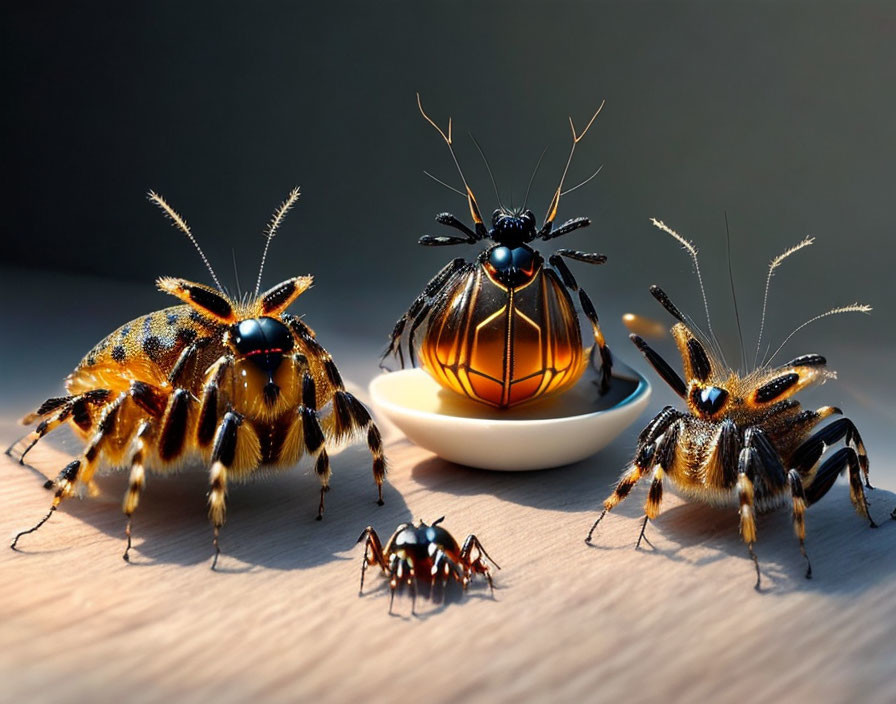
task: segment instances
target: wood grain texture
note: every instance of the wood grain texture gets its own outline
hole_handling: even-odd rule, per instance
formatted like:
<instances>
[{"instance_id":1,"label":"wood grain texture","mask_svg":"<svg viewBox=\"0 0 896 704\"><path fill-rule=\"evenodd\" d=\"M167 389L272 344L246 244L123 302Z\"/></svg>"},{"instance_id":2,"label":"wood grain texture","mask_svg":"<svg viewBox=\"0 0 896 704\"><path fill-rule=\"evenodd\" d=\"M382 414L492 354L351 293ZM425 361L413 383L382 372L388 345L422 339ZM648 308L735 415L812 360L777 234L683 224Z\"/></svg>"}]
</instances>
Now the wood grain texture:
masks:
<instances>
[{"instance_id":1,"label":"wood grain texture","mask_svg":"<svg viewBox=\"0 0 896 704\"><path fill-rule=\"evenodd\" d=\"M807 582L787 511L759 517L757 550L763 571L763 593L753 591L754 571L737 531L737 512L687 504L667 494L661 515L647 530L652 545L634 550L647 486L640 486L600 527L593 547L582 540L633 448L637 424L602 454L576 465L544 472L492 473L451 465L387 432L390 467L384 507L377 507L366 448L354 446L333 457L334 475L323 522L315 521L318 483L309 465L231 489L219 572L211 572L211 529L206 518L206 476L202 469L167 478L151 475L134 520L133 564L123 563L125 472L99 478L100 496L67 502L42 530L21 540L22 553L0 548L0 702L318 701L542 702L739 700L890 703L895 700L896 522L887 519L896 502L892 411L874 371L886 367L886 351L865 349L860 357L844 346L839 353L856 363L816 399L842 404L861 427L871 457L872 509L882 528L871 531L852 509L843 480L806 515L815 578ZM482 581L441 605L418 599L418 617L410 617L410 598L396 598L395 616L388 616L388 589L380 574L370 570L364 596L357 596L362 549L354 542L368 523L387 536L400 521L441 517L457 538L474 531L500 566L494 599ZM0 455L0 535L7 539L45 514L50 498L37 474ZM15 377L36 361L7 356L2 372L17 393L0 401L0 440L8 444L22 432L13 420L44 398L23 402ZM322 336L347 377L362 383L371 373L375 344ZM70 442L38 444L28 460L46 475L53 475L78 448ZM60 313L58 348L79 353ZM54 379L34 376L39 396ZM66 364L45 352L45 369ZM652 411L667 401L658 388ZM344 360L365 359L365 367Z\"/></svg>"},{"instance_id":2,"label":"wood grain texture","mask_svg":"<svg viewBox=\"0 0 896 704\"><path fill-rule=\"evenodd\" d=\"M386 506L378 509L362 451L352 449L336 457L326 520L315 522L316 481L306 467L232 490L220 573L210 572L211 534L205 518L205 477L200 471L171 478L151 477L136 519L134 564L122 562L124 474L102 478L100 497L70 501L41 531L22 540L23 553L0 551L0 673L8 701L83 701L87 699L218 701L364 700L395 701L401 692L427 692L432 701L513 701L665 698L740 697L745 691L760 699L892 701L895 526L871 531L850 509L846 486L839 485L809 513L809 543L817 578L806 582L786 512L762 517L758 547L765 583L764 594L752 591L753 570L739 539L733 514L671 500L648 534L654 548L634 550L643 491L603 523L594 548L582 542L600 497L625 457L624 447L572 468L524 474L486 473L447 464L400 440L389 445L392 468ZM475 531L503 569L497 572L495 599L479 581L466 596L450 595L447 604L418 601L419 616L411 618L408 598L396 599L396 616L388 617L385 580L371 570L365 596L357 594L361 549L352 544L367 523L388 534L401 520L442 516L456 536ZM32 522L45 510L49 497L34 474L3 457L1 468L4 536ZM58 452L36 450L31 462L40 467L60 465Z\"/></svg>"}]
</instances>

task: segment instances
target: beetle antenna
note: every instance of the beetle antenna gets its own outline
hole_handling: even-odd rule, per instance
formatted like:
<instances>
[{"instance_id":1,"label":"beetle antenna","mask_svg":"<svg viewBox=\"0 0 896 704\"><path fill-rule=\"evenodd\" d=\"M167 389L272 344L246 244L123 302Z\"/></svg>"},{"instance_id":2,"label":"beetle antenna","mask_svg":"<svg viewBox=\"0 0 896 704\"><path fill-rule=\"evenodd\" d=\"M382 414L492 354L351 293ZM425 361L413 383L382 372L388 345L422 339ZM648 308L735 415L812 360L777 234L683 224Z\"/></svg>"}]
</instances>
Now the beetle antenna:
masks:
<instances>
[{"instance_id":1,"label":"beetle antenna","mask_svg":"<svg viewBox=\"0 0 896 704\"><path fill-rule=\"evenodd\" d=\"M480 144L471 131L469 135L474 143L484 162L491 180L499 207L503 210L504 207L499 194L497 185L488 161Z\"/></svg>"},{"instance_id":2,"label":"beetle antenna","mask_svg":"<svg viewBox=\"0 0 896 704\"><path fill-rule=\"evenodd\" d=\"M542 162L543 158L548 148L547 145L543 150L537 162L529 181L524 199L524 202L522 208L524 212L528 201L529 194L536 175Z\"/></svg>"},{"instance_id":3,"label":"beetle antenna","mask_svg":"<svg viewBox=\"0 0 896 704\"><path fill-rule=\"evenodd\" d=\"M602 164L593 174L575 186L564 191L559 195L564 196L576 190L585 185L595 178L599 174L603 167Z\"/></svg>"},{"instance_id":4,"label":"beetle antenna","mask_svg":"<svg viewBox=\"0 0 896 704\"><path fill-rule=\"evenodd\" d=\"M577 133L572 117L568 117L573 139L568 158L557 189L550 205L546 222L553 222L556 215L563 189L563 184L568 172L577 144L587 133L605 105L605 101L602 101L600 105L589 121L584 129L581 133Z\"/></svg>"},{"instance_id":5,"label":"beetle antenna","mask_svg":"<svg viewBox=\"0 0 896 704\"><path fill-rule=\"evenodd\" d=\"M731 242L730 232L727 215L727 210L724 214L726 227L726 249L729 280L734 307L735 317L737 325L741 356L741 361L742 369L746 372L746 361L743 334L737 301L732 269Z\"/></svg>"},{"instance_id":6,"label":"beetle antenna","mask_svg":"<svg viewBox=\"0 0 896 704\"><path fill-rule=\"evenodd\" d=\"M481 215L472 192L465 178L453 148L452 137L452 121L450 116L448 122L448 130L447 134L427 115L422 106L421 98L419 92L416 95L419 110L424 119L436 129L448 146L451 156L463 183L466 191L466 195L472 218L477 224L477 232L479 231L479 227L482 223Z\"/></svg>"},{"instance_id":7,"label":"beetle antenna","mask_svg":"<svg viewBox=\"0 0 896 704\"><path fill-rule=\"evenodd\" d=\"M299 198L300 192L299 187L294 187L275 212L265 231L266 240L263 252L254 294L257 297L260 287L262 275L268 251L270 244L283 220Z\"/></svg>"},{"instance_id":8,"label":"beetle antenna","mask_svg":"<svg viewBox=\"0 0 896 704\"><path fill-rule=\"evenodd\" d=\"M709 334L715 341L715 336L712 329L708 304L708 300L706 295L698 260L697 251L693 243L683 237L671 228L661 221L651 217L651 223L677 240L689 254L693 260L698 281L703 299Z\"/></svg>"},{"instance_id":9,"label":"beetle antenna","mask_svg":"<svg viewBox=\"0 0 896 704\"><path fill-rule=\"evenodd\" d=\"M231 248L233 271L234 275L237 289L238 299L242 299L243 294L242 293L240 284L236 258L235 253L235 249Z\"/></svg>"},{"instance_id":10,"label":"beetle antenna","mask_svg":"<svg viewBox=\"0 0 896 704\"><path fill-rule=\"evenodd\" d=\"M786 250L771 261L766 279L760 327L754 359L754 367L758 361L766 314L770 283L775 270L785 259L799 250L811 245L814 241L815 237L806 237L802 241Z\"/></svg>"},{"instance_id":11,"label":"beetle antenna","mask_svg":"<svg viewBox=\"0 0 896 704\"><path fill-rule=\"evenodd\" d=\"M186 235L195 247L207 268L218 290L224 293L224 290L219 281L209 261L183 218L166 202L162 196L151 190L147 194L150 201L154 202L172 222L174 225Z\"/></svg>"},{"instance_id":12,"label":"beetle antenna","mask_svg":"<svg viewBox=\"0 0 896 704\"><path fill-rule=\"evenodd\" d=\"M871 305L855 303L846 306L835 308L814 317L801 324L790 333L776 350L763 364L769 364L792 337L803 328L812 323L823 318L838 314L853 312L870 313L872 309Z\"/></svg>"},{"instance_id":13,"label":"beetle antenna","mask_svg":"<svg viewBox=\"0 0 896 704\"><path fill-rule=\"evenodd\" d=\"M466 198L466 194L436 177L427 171L424 170L424 174L441 185L463 197Z\"/></svg>"}]
</instances>

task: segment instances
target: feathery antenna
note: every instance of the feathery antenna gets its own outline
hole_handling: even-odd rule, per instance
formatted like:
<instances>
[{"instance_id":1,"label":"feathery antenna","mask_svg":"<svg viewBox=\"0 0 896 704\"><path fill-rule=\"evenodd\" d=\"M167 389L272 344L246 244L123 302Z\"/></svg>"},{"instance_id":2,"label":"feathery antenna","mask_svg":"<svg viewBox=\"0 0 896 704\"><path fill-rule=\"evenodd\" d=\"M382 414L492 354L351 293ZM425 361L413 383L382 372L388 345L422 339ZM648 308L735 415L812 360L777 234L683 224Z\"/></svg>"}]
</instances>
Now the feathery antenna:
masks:
<instances>
[{"instance_id":1,"label":"feathery antenna","mask_svg":"<svg viewBox=\"0 0 896 704\"><path fill-rule=\"evenodd\" d=\"M754 367L758 361L766 314L770 283L775 270L787 257L804 248L813 244L815 237L806 237L802 241L786 250L774 258L770 264L766 280L762 311L760 327L754 359Z\"/></svg>"},{"instance_id":2,"label":"feathery antenna","mask_svg":"<svg viewBox=\"0 0 896 704\"><path fill-rule=\"evenodd\" d=\"M266 242L263 252L254 294L257 297L260 287L262 275L270 243L286 215L291 209L299 198L300 192L299 187L294 187L290 192L285 201L283 201L275 212L265 231Z\"/></svg>"},{"instance_id":3,"label":"feathery antenna","mask_svg":"<svg viewBox=\"0 0 896 704\"><path fill-rule=\"evenodd\" d=\"M826 312L811 318L793 330L784 340L772 355L768 359L765 364L770 363L792 337L803 328L812 323L823 318L838 314L854 312L870 313L872 309L871 305L855 303L849 305L832 309Z\"/></svg>"},{"instance_id":4,"label":"feathery antenna","mask_svg":"<svg viewBox=\"0 0 896 704\"><path fill-rule=\"evenodd\" d=\"M219 291L225 292L219 281L209 261L191 232L185 220L165 201L163 197L151 190L147 194L150 201L154 202L172 222L175 226L185 234L193 244L202 259Z\"/></svg>"},{"instance_id":5,"label":"feathery antenna","mask_svg":"<svg viewBox=\"0 0 896 704\"><path fill-rule=\"evenodd\" d=\"M691 242L683 237L663 222L651 217L651 223L677 240L690 255L694 263L695 269L703 300L707 322L708 330L711 337L715 339L711 324L707 298L698 261L697 250Z\"/></svg>"}]
</instances>

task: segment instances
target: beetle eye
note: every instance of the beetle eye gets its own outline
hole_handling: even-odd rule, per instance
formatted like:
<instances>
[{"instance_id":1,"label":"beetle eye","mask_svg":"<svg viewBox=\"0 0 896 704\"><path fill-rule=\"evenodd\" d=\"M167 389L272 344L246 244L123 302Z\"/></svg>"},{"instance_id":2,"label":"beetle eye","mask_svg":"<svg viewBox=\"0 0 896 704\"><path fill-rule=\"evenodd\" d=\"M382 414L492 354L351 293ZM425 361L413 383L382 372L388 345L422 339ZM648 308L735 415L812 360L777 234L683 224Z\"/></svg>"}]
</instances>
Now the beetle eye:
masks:
<instances>
[{"instance_id":1,"label":"beetle eye","mask_svg":"<svg viewBox=\"0 0 896 704\"><path fill-rule=\"evenodd\" d=\"M493 227L498 225L498 223L502 216L502 211L499 209L495 209L492 215L492 223Z\"/></svg>"},{"instance_id":2,"label":"beetle eye","mask_svg":"<svg viewBox=\"0 0 896 704\"><path fill-rule=\"evenodd\" d=\"M707 415L713 415L719 411L725 404L729 395L727 390L714 386L708 387L696 387L692 393L692 400L699 411Z\"/></svg>"},{"instance_id":3,"label":"beetle eye","mask_svg":"<svg viewBox=\"0 0 896 704\"><path fill-rule=\"evenodd\" d=\"M532 211L527 209L523 214L523 218L529 223L534 225L535 221L535 217Z\"/></svg>"}]
</instances>

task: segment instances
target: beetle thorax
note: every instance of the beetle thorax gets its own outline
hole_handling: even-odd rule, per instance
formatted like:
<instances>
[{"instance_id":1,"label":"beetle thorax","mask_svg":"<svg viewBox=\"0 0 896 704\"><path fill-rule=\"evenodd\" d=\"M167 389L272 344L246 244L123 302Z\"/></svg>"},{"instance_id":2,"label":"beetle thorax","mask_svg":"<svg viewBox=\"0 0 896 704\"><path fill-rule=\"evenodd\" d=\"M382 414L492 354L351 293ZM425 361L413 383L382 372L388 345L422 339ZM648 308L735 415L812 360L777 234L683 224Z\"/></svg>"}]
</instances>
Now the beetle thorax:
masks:
<instances>
[{"instance_id":1,"label":"beetle thorax","mask_svg":"<svg viewBox=\"0 0 896 704\"><path fill-rule=\"evenodd\" d=\"M504 244L496 244L481 254L481 260L486 270L492 279L508 288L517 288L531 282L540 269L543 262L542 257L532 248L525 244L508 245Z\"/></svg>"}]
</instances>

